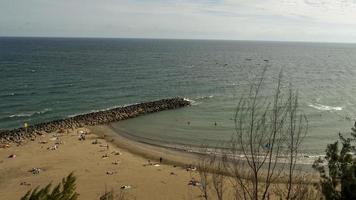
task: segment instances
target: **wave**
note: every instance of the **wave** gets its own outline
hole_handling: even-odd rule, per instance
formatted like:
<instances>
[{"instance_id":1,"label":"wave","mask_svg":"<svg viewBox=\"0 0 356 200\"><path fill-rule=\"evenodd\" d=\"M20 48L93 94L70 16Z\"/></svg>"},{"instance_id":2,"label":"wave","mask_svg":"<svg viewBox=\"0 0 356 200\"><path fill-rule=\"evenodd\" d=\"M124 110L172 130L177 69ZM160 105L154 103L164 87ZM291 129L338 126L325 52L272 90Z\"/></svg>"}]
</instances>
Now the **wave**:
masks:
<instances>
[{"instance_id":1,"label":"wave","mask_svg":"<svg viewBox=\"0 0 356 200\"><path fill-rule=\"evenodd\" d=\"M207 96L199 96L192 99L186 98L184 98L184 100L189 101L193 106L201 104L203 102L200 102L200 100L204 100L213 98L214 96L215 95L211 95Z\"/></svg>"},{"instance_id":2,"label":"wave","mask_svg":"<svg viewBox=\"0 0 356 200\"><path fill-rule=\"evenodd\" d=\"M238 83L228 83L227 86L238 86L240 84Z\"/></svg>"},{"instance_id":3,"label":"wave","mask_svg":"<svg viewBox=\"0 0 356 200\"><path fill-rule=\"evenodd\" d=\"M117 108L125 107L138 104L140 103L133 103L131 104L124 104L116 105L101 109L93 109L89 111L73 114L67 115L68 118L77 117L75 116L83 115L91 113L102 112L100 111L105 111Z\"/></svg>"},{"instance_id":4,"label":"wave","mask_svg":"<svg viewBox=\"0 0 356 200\"><path fill-rule=\"evenodd\" d=\"M27 96L25 95L30 96L35 95L38 93L33 91L28 93L22 92L13 92L5 94L0 95L1 99L2 98L17 96Z\"/></svg>"},{"instance_id":5,"label":"wave","mask_svg":"<svg viewBox=\"0 0 356 200\"><path fill-rule=\"evenodd\" d=\"M21 113L17 114L14 114L9 116L9 118L16 118L29 117L33 115L33 113Z\"/></svg>"},{"instance_id":6,"label":"wave","mask_svg":"<svg viewBox=\"0 0 356 200\"><path fill-rule=\"evenodd\" d=\"M14 93L9 93L1 95L0 96L1 97L8 97L17 95L17 93L12 92Z\"/></svg>"},{"instance_id":7,"label":"wave","mask_svg":"<svg viewBox=\"0 0 356 200\"><path fill-rule=\"evenodd\" d=\"M31 117L31 116L44 114L53 110L49 108L46 108L40 111L27 112L15 114L9 116L9 118L20 118Z\"/></svg>"},{"instance_id":8,"label":"wave","mask_svg":"<svg viewBox=\"0 0 356 200\"><path fill-rule=\"evenodd\" d=\"M194 100L188 98L184 98L184 100L189 101L192 106L193 106L201 104L201 102L198 102Z\"/></svg>"},{"instance_id":9,"label":"wave","mask_svg":"<svg viewBox=\"0 0 356 200\"><path fill-rule=\"evenodd\" d=\"M200 96L193 99L197 100L210 99L214 97L214 95L210 95L208 96Z\"/></svg>"},{"instance_id":10,"label":"wave","mask_svg":"<svg viewBox=\"0 0 356 200\"><path fill-rule=\"evenodd\" d=\"M340 111L344 108L342 107L336 106L336 107L324 105L316 103L317 104L309 104L310 107L320 110L325 111Z\"/></svg>"},{"instance_id":11,"label":"wave","mask_svg":"<svg viewBox=\"0 0 356 200\"><path fill-rule=\"evenodd\" d=\"M78 115L82 115L90 113L91 112L82 112L84 113L80 113L67 115L68 118L72 118L78 116Z\"/></svg>"},{"instance_id":12,"label":"wave","mask_svg":"<svg viewBox=\"0 0 356 200\"><path fill-rule=\"evenodd\" d=\"M197 102L193 100L188 98L184 98L184 100L189 101L191 104L192 105Z\"/></svg>"}]
</instances>

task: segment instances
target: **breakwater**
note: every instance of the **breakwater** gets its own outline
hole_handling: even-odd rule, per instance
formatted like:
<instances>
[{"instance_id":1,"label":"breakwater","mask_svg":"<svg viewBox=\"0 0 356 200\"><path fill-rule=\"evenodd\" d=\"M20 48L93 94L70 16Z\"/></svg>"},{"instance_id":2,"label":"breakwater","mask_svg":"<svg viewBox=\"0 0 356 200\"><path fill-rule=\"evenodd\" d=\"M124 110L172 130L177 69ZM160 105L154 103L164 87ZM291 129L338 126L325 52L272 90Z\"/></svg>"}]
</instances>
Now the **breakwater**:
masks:
<instances>
[{"instance_id":1,"label":"breakwater","mask_svg":"<svg viewBox=\"0 0 356 200\"><path fill-rule=\"evenodd\" d=\"M136 117L141 115L167 110L179 108L190 105L190 102L180 97L175 97L177 98L166 99L136 104L123 107L119 107L108 110L101 111L84 114L64 119L56 120L48 122L31 125L26 128L24 127L11 130L0 131L0 143L20 143L26 139L36 137L36 135L41 135L45 133L49 133L54 132L60 130L83 127L84 126L90 126L106 124L123 120Z\"/></svg>"}]
</instances>

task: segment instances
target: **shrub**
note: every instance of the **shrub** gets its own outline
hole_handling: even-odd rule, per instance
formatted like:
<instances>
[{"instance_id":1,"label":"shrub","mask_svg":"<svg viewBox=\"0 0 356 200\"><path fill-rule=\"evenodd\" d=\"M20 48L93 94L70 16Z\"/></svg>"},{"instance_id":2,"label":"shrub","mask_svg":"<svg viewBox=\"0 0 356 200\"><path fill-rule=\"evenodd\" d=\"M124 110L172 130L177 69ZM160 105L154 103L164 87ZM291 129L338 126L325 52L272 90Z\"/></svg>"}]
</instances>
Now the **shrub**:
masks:
<instances>
[{"instance_id":1,"label":"shrub","mask_svg":"<svg viewBox=\"0 0 356 200\"><path fill-rule=\"evenodd\" d=\"M356 176L355 178L356 170L356 160L354 156L356 152L355 148L356 132L356 123L355 123L351 133L351 137L345 137L339 133L339 139L340 140L328 145L326 149L326 155L324 159L320 158L315 161L312 167L319 172L321 178L320 183L321 189L324 196L326 200L337 200L352 199L356 199ZM339 142L341 142L341 149L339 149Z\"/></svg>"},{"instance_id":2,"label":"shrub","mask_svg":"<svg viewBox=\"0 0 356 200\"><path fill-rule=\"evenodd\" d=\"M37 186L37 188L32 191L32 190L28 191L25 196L22 197L21 200L77 200L79 195L79 194L75 192L76 188L76 183L75 185L76 177L72 174L74 173L70 173L67 177L62 179L62 183L59 183L51 192L51 184L49 184L40 190Z\"/></svg>"}]
</instances>

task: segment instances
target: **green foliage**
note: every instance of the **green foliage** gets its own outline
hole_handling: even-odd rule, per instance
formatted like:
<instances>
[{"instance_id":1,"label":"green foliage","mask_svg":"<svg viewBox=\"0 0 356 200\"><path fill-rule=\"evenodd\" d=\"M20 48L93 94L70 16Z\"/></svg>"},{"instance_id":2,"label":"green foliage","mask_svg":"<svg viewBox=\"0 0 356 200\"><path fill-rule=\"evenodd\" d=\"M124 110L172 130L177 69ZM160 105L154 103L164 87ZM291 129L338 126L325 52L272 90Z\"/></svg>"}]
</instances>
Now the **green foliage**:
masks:
<instances>
[{"instance_id":1,"label":"green foliage","mask_svg":"<svg viewBox=\"0 0 356 200\"><path fill-rule=\"evenodd\" d=\"M356 199L356 161L355 157L356 149L355 145L356 137L356 123L355 123L351 133L351 137L346 138L339 133L339 140L327 146L325 159L320 158L314 162L313 167L315 169L319 172L321 178L320 183L323 194L326 200L337 200ZM341 142L341 151L339 148L339 142ZM325 160L326 162L326 167L325 164Z\"/></svg>"},{"instance_id":2,"label":"green foliage","mask_svg":"<svg viewBox=\"0 0 356 200\"><path fill-rule=\"evenodd\" d=\"M41 189L37 188L32 191L31 190L27 192L25 196L20 199L23 200L77 200L79 195L79 194L75 192L76 188L76 183L75 185L76 177L72 174L74 173L70 173L67 177L62 179L62 183L59 183L51 192L51 184L49 184L45 187Z\"/></svg>"}]
</instances>

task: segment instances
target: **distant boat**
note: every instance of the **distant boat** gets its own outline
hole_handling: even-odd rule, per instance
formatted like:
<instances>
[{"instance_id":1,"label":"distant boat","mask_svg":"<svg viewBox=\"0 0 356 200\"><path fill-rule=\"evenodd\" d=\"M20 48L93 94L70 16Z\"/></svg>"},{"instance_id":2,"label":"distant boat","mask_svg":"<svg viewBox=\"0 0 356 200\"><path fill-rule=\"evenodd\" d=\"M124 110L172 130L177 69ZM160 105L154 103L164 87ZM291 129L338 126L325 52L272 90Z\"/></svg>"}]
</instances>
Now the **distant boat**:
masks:
<instances>
[{"instance_id":1,"label":"distant boat","mask_svg":"<svg viewBox=\"0 0 356 200\"><path fill-rule=\"evenodd\" d=\"M251 61L253 59L248 58L244 59L247 61Z\"/></svg>"}]
</instances>

